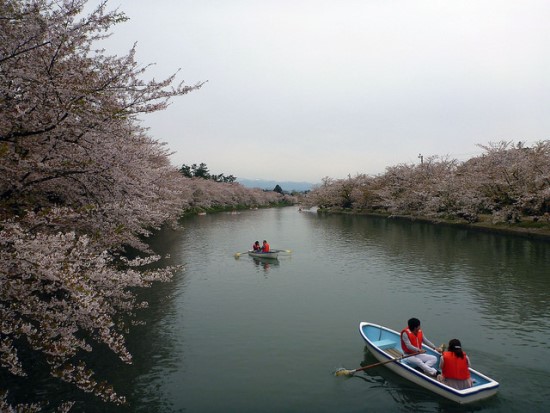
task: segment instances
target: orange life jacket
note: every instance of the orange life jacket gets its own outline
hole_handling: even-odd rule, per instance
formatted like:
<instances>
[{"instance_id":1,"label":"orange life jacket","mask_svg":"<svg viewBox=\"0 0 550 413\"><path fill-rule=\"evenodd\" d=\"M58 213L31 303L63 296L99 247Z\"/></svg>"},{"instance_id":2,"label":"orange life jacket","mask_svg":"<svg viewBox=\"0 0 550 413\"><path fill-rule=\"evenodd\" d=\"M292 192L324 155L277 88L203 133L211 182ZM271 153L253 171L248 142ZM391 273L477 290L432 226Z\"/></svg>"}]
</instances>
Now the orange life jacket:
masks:
<instances>
[{"instance_id":1,"label":"orange life jacket","mask_svg":"<svg viewBox=\"0 0 550 413\"><path fill-rule=\"evenodd\" d=\"M270 247L268 243L267 242L263 244L263 246L262 251L264 252L268 252L270 251Z\"/></svg>"},{"instance_id":2,"label":"orange life jacket","mask_svg":"<svg viewBox=\"0 0 550 413\"><path fill-rule=\"evenodd\" d=\"M461 358L457 357L453 352L449 351L445 351L442 356L444 360L442 371L442 373L445 378L449 378L457 380L465 380L470 378L470 372L468 366L468 362L466 358L466 353L463 353L465 357Z\"/></svg>"},{"instance_id":3,"label":"orange life jacket","mask_svg":"<svg viewBox=\"0 0 550 413\"><path fill-rule=\"evenodd\" d=\"M406 345L402 338L403 331L404 332L406 332L408 336L409 340L411 344L419 349L422 349L423 335L422 330L420 329L418 330L417 335L413 334L408 327L407 329L402 330L400 337L401 337L401 345L402 349L405 354L411 354L415 353L415 351L411 351Z\"/></svg>"}]
</instances>

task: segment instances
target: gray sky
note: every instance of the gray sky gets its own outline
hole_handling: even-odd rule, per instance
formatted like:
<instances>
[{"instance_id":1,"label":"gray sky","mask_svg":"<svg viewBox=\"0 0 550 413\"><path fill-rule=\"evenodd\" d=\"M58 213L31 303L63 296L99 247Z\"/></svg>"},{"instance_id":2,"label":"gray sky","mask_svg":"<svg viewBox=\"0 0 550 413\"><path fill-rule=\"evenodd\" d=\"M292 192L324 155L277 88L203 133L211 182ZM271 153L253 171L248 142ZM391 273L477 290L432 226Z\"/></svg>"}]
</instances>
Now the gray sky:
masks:
<instances>
[{"instance_id":1,"label":"gray sky","mask_svg":"<svg viewBox=\"0 0 550 413\"><path fill-rule=\"evenodd\" d=\"M505 140L533 142L550 138L550 0L356 0L110 0L108 9L120 8L131 20L115 27L106 47L109 54L122 54L137 41L137 61L157 64L148 71L150 77L163 78L181 68L179 78L189 84L208 80L202 89L174 100L168 110L144 118L152 136L167 143L175 153L172 158L174 165L206 162L211 172L248 178L318 182L324 177L341 178L359 173L382 174L387 166L419 162L418 156L446 155L463 161L483 152L476 144Z\"/></svg>"}]
</instances>

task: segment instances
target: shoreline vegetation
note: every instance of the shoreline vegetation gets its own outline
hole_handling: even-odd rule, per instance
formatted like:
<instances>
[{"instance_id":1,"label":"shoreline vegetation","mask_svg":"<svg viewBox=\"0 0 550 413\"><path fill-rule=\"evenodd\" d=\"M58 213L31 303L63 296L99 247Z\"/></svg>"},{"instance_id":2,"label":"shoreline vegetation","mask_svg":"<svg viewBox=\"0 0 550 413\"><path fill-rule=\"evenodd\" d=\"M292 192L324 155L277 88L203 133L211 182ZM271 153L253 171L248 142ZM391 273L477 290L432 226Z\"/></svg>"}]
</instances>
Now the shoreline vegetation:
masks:
<instances>
[{"instance_id":1,"label":"shoreline vegetation","mask_svg":"<svg viewBox=\"0 0 550 413\"><path fill-rule=\"evenodd\" d=\"M2 74L0 82L0 262L0 395L0 411L69 411L73 406L80 412L84 397L93 397L104 411L127 403L126 396L104 380L101 355L107 354L116 369L134 363L126 343L126 334L141 322L140 312L149 305L142 295L143 290L171 280L182 266L155 252L147 239L162 228L179 228L178 220L185 212L227 209L256 208L296 203L297 197L282 191L247 188L235 182L232 175L210 174L205 164L177 167L170 163L171 152L164 143L152 137L139 119L146 115L166 109L172 99L199 91L205 82L186 85L176 72L163 79L147 79L149 65L138 62L135 45L122 55L109 55L96 44L112 33L113 28L127 20L127 16L117 9L110 11L104 1L87 9L86 0L65 1L0 1L0 61Z\"/></svg>"},{"instance_id":2,"label":"shoreline vegetation","mask_svg":"<svg viewBox=\"0 0 550 413\"><path fill-rule=\"evenodd\" d=\"M196 215L200 215L218 213L228 213L259 209L274 208L293 206L297 203L296 198L282 198L282 199L262 204L250 204L220 205L216 206L204 207L199 206L185 209L179 218L183 218Z\"/></svg>"},{"instance_id":3,"label":"shoreline vegetation","mask_svg":"<svg viewBox=\"0 0 550 413\"><path fill-rule=\"evenodd\" d=\"M305 208L318 207L321 212L365 214L373 214L396 218L423 221L497 233L513 234L527 238L548 240L550 236L550 140L537 142L529 147L523 142L516 143L504 141L479 146L485 150L483 154L463 162L445 157L434 156L423 159L420 164L402 164L386 168L386 172L376 176L360 174L343 179L324 178L322 183L304 196L303 204Z\"/></svg>"}]
</instances>

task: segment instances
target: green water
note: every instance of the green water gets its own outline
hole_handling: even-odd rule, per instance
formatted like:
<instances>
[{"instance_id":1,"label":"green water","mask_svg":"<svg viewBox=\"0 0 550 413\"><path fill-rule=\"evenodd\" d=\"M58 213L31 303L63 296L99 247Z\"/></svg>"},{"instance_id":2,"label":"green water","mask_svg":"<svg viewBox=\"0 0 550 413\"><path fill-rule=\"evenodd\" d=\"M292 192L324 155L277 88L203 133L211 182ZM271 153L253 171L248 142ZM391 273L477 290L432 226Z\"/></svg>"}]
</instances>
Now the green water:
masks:
<instances>
[{"instance_id":1,"label":"green water","mask_svg":"<svg viewBox=\"0 0 550 413\"><path fill-rule=\"evenodd\" d=\"M154 240L155 247L171 255L171 262L186 265L172 283L160 285L145 294L152 306L142 314L148 324L131 330L128 345L136 360L131 367L101 360L107 375L130 402L125 408L110 408L86 398L75 405L75 411L168 412L540 412L550 409L550 362L547 355L550 345L550 244L512 237L475 232L422 223L367 217L321 216L288 208L192 217L184 221L184 232L165 232ZM358 331L359 321L370 321L399 331L411 316L421 319L425 335L437 345L459 337L475 368L501 383L498 396L472 405L459 406L404 380L382 367L371 369L352 378L336 377L332 374L338 367L355 368L363 361L376 362L367 352ZM245 255L235 260L234 253L247 250L254 241L267 239L273 248L293 250L272 263L260 262Z\"/></svg>"}]
</instances>

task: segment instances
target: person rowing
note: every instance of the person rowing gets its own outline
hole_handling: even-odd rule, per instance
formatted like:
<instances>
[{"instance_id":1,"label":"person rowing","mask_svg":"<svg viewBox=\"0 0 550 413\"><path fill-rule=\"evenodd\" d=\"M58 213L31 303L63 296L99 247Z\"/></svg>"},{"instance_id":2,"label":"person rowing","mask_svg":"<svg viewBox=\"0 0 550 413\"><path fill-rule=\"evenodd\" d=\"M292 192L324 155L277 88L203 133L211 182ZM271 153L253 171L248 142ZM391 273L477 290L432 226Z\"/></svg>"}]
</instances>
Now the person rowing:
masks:
<instances>
[{"instance_id":1,"label":"person rowing","mask_svg":"<svg viewBox=\"0 0 550 413\"><path fill-rule=\"evenodd\" d=\"M425 354L425 350L421 349L423 344L439 352L435 345L428 340L424 335L420 327L420 321L416 318L412 318L408 320L408 327L402 330L401 335L401 345L403 352L407 355L417 353L422 353L412 357L408 358L409 363L419 368L428 375L435 378L438 374L437 370L433 367L437 361L437 357L429 354Z\"/></svg>"}]
</instances>

